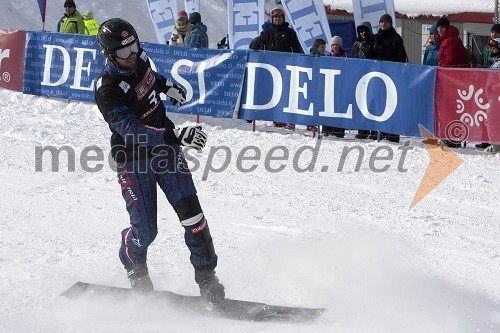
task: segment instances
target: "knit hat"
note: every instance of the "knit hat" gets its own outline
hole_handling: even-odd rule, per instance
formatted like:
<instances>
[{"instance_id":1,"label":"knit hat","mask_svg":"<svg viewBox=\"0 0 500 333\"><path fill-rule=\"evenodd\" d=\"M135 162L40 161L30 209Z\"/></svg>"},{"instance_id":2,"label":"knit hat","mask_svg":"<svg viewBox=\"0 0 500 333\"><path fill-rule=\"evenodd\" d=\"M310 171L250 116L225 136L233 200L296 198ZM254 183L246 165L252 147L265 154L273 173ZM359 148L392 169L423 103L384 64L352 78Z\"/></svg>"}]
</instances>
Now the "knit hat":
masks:
<instances>
[{"instance_id":1,"label":"knit hat","mask_svg":"<svg viewBox=\"0 0 500 333\"><path fill-rule=\"evenodd\" d=\"M184 17L187 19L188 17L187 13L185 12L187 11L182 10L177 13L177 18Z\"/></svg>"},{"instance_id":2,"label":"knit hat","mask_svg":"<svg viewBox=\"0 0 500 333\"><path fill-rule=\"evenodd\" d=\"M437 32L437 28L436 24L435 24L431 25L431 26L429 30L429 34L436 34Z\"/></svg>"},{"instance_id":3,"label":"knit hat","mask_svg":"<svg viewBox=\"0 0 500 333\"><path fill-rule=\"evenodd\" d=\"M443 27L448 28L450 27L450 21L446 18L442 17L444 18L441 18L437 21L436 26L437 27L441 27L439 26Z\"/></svg>"},{"instance_id":4,"label":"knit hat","mask_svg":"<svg viewBox=\"0 0 500 333\"><path fill-rule=\"evenodd\" d=\"M64 4L64 7L71 7L76 8L76 5L74 1L72 0L66 0Z\"/></svg>"},{"instance_id":5,"label":"knit hat","mask_svg":"<svg viewBox=\"0 0 500 333\"><path fill-rule=\"evenodd\" d=\"M94 18L93 12L88 10L89 11L85 11L83 17L84 20L89 20Z\"/></svg>"},{"instance_id":6,"label":"knit hat","mask_svg":"<svg viewBox=\"0 0 500 333\"><path fill-rule=\"evenodd\" d=\"M393 22L392 18L389 14L385 14L380 17L379 22L387 22L391 24L392 26Z\"/></svg>"},{"instance_id":7,"label":"knit hat","mask_svg":"<svg viewBox=\"0 0 500 333\"><path fill-rule=\"evenodd\" d=\"M196 12L194 12L189 14L189 23L194 24L200 23L201 21L201 17L200 13Z\"/></svg>"},{"instance_id":8,"label":"knit hat","mask_svg":"<svg viewBox=\"0 0 500 333\"><path fill-rule=\"evenodd\" d=\"M493 32L500 33L500 24L493 24L492 29L491 27L491 32Z\"/></svg>"},{"instance_id":9,"label":"knit hat","mask_svg":"<svg viewBox=\"0 0 500 333\"><path fill-rule=\"evenodd\" d=\"M342 47L342 38L338 36L333 36L335 37L332 37L330 45L338 44L339 45Z\"/></svg>"}]
</instances>

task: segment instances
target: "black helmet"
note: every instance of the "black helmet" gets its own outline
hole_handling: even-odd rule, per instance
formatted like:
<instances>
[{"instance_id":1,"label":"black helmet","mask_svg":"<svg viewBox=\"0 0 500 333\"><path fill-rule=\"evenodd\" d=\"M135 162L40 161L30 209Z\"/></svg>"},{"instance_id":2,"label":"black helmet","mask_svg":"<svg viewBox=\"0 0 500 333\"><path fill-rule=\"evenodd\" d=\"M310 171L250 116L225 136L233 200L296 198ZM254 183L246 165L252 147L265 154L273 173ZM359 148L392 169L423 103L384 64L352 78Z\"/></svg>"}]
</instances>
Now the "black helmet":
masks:
<instances>
[{"instance_id":1,"label":"black helmet","mask_svg":"<svg viewBox=\"0 0 500 333\"><path fill-rule=\"evenodd\" d=\"M97 36L98 42L101 48L105 52L112 53L113 50L126 46L135 42L136 40L138 43L138 36L133 26L128 22L122 19L118 18L113 18L103 22L99 29Z\"/></svg>"}]
</instances>

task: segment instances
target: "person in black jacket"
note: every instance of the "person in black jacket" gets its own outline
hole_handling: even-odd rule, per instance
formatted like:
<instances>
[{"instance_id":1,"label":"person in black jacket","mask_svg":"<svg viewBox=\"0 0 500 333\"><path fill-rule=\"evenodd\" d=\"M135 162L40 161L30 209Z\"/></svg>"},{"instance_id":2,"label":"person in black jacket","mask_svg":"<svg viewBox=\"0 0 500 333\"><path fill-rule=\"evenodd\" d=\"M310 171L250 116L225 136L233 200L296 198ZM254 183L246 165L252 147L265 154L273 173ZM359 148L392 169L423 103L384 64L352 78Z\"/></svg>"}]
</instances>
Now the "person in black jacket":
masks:
<instances>
[{"instance_id":1,"label":"person in black jacket","mask_svg":"<svg viewBox=\"0 0 500 333\"><path fill-rule=\"evenodd\" d=\"M148 56L140 46L136 31L129 22L115 17L103 23L99 29L97 39L108 61L96 84L95 97L97 105L112 133L111 140L112 154L117 166L118 179L130 218L130 226L122 231L119 258L127 271L127 275L134 290L145 293L152 291L153 287L147 265L147 249L157 235L157 186L159 186L176 212L185 231L185 241L191 253L190 259L195 271L195 280L199 285L202 298L213 305L223 302L225 295L224 288L216 276L214 269L218 263L207 222L198 199L193 181L180 145L200 149L205 146L207 136L199 126L189 126L177 129L166 115L166 110L160 98L160 92L166 94L172 103L181 105L187 101L184 89L152 70Z\"/></svg>"},{"instance_id":2,"label":"person in black jacket","mask_svg":"<svg viewBox=\"0 0 500 333\"><path fill-rule=\"evenodd\" d=\"M289 27L289 23L285 21L284 10L279 6L272 9L270 13L272 26L263 31L260 36L261 43L260 44L260 49L271 51L298 53L303 53L303 51L295 31ZM292 129L296 128L293 124L289 124L274 122L274 126L279 127L285 127L288 129Z\"/></svg>"},{"instance_id":3,"label":"person in black jacket","mask_svg":"<svg viewBox=\"0 0 500 333\"><path fill-rule=\"evenodd\" d=\"M374 36L372 31L372 27L370 22L363 22L356 28L357 32L357 38L351 49L351 58L368 59L374 59ZM370 134L376 135L376 131L364 130L358 130L358 134L354 138L361 139L367 139Z\"/></svg>"},{"instance_id":4,"label":"person in black jacket","mask_svg":"<svg viewBox=\"0 0 500 333\"><path fill-rule=\"evenodd\" d=\"M407 62L407 55L402 38L396 31L392 25L393 23L392 18L388 13L381 16L379 21L380 27L378 32L375 36L374 53L375 59L384 61L401 62ZM380 139L386 139L393 142L399 143L400 137L398 134L394 134L381 132ZM373 139L377 139L373 134L368 138Z\"/></svg>"},{"instance_id":5,"label":"person in black jacket","mask_svg":"<svg viewBox=\"0 0 500 333\"><path fill-rule=\"evenodd\" d=\"M271 10L270 14L272 21L272 26L265 30L262 38L264 43L264 50L297 53L303 53L303 51L295 31L289 27L289 23L285 21L284 10L278 6Z\"/></svg>"}]
</instances>

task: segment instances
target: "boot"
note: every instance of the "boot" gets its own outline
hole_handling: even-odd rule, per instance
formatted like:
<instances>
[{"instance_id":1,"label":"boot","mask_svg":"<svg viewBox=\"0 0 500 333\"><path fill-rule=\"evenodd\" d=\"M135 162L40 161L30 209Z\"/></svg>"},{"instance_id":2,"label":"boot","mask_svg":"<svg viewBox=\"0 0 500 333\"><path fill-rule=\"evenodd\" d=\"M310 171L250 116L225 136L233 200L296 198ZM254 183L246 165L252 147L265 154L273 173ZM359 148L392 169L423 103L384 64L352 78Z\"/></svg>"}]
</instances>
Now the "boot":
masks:
<instances>
[{"instance_id":1,"label":"boot","mask_svg":"<svg viewBox=\"0 0 500 333\"><path fill-rule=\"evenodd\" d=\"M145 294L151 292L154 288L151 280L149 274L147 266L134 269L127 269L127 276L129 279L133 290L139 293Z\"/></svg>"},{"instance_id":2,"label":"boot","mask_svg":"<svg viewBox=\"0 0 500 333\"><path fill-rule=\"evenodd\" d=\"M195 280L198 284L200 289L200 294L202 298L205 302L209 303L215 306L222 304L225 298L225 294L224 287L219 281L216 275L214 270L201 270L195 269Z\"/></svg>"}]
</instances>

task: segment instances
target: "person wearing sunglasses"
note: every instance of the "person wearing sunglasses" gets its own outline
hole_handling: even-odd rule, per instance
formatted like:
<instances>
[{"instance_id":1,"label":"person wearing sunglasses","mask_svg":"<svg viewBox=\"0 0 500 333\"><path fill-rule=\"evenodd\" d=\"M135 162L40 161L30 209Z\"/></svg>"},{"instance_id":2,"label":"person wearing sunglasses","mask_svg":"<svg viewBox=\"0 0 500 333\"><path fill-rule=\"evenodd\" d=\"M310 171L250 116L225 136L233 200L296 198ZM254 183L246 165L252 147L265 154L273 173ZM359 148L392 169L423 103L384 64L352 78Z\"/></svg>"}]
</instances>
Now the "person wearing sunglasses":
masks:
<instances>
[{"instance_id":1,"label":"person wearing sunglasses","mask_svg":"<svg viewBox=\"0 0 500 333\"><path fill-rule=\"evenodd\" d=\"M136 292L147 293L154 289L147 265L147 249L157 235L157 186L161 189L172 206L185 230L185 242L191 253L190 258L203 300L215 306L223 302L225 298L224 286L219 282L214 270L218 260L206 218L196 194L196 190L181 147L185 146L200 150L205 146L207 136L200 126L175 127L173 123L166 115L166 110L159 93L165 93L174 105L182 106L187 101L184 89L152 70L148 56L140 46L138 36L131 23L119 18L114 18L102 23L97 36L98 42L108 61L96 83L95 98L98 107L111 131L111 152L116 164L118 179L130 218L130 226L122 231L119 257L126 271L132 287Z\"/></svg>"}]
</instances>

